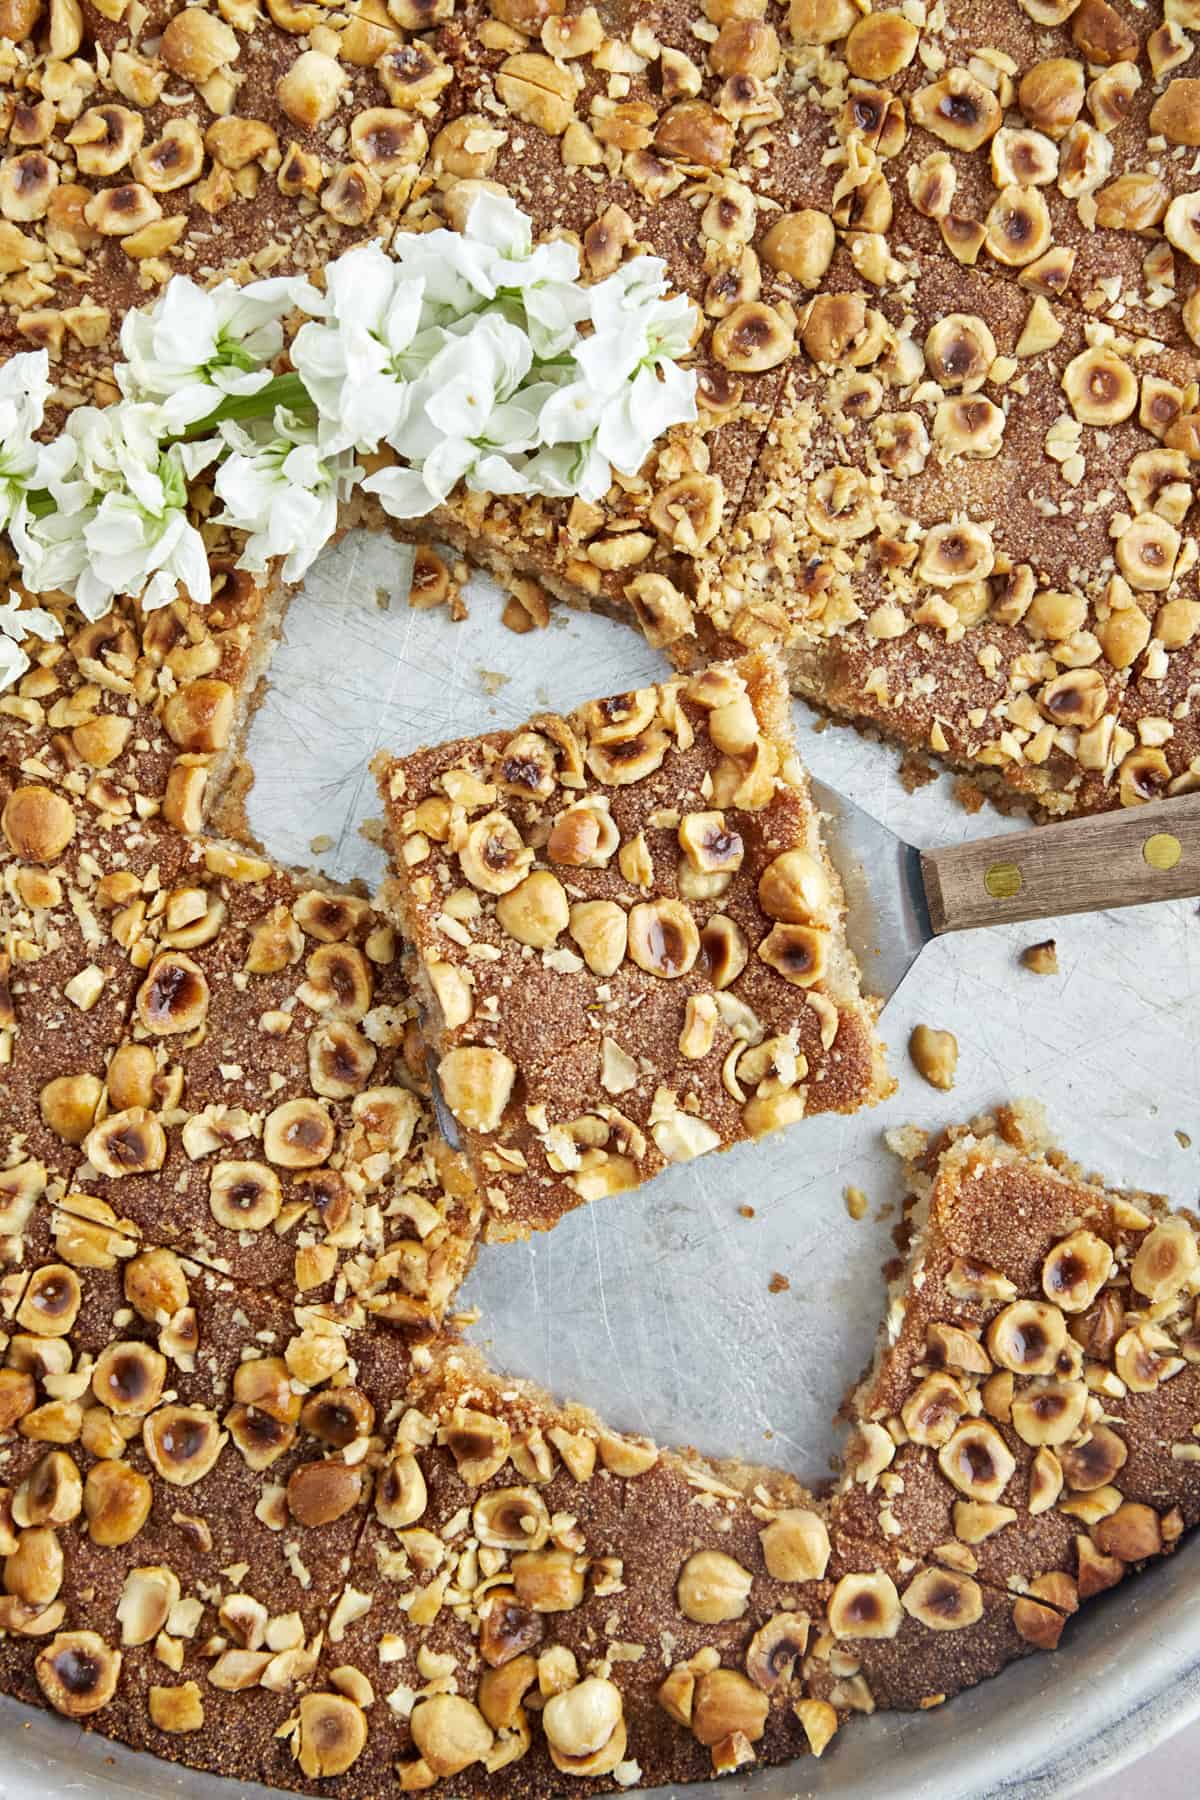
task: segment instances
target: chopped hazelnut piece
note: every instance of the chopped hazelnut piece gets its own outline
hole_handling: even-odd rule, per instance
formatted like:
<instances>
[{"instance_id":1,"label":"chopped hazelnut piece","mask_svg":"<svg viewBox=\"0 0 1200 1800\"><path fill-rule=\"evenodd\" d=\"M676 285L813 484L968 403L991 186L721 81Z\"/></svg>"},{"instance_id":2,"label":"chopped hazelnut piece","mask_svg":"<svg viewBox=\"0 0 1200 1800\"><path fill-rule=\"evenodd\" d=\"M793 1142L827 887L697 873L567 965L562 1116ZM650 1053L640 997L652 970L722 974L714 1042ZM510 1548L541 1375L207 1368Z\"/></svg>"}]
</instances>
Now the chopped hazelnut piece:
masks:
<instances>
[{"instance_id":1,"label":"chopped hazelnut piece","mask_svg":"<svg viewBox=\"0 0 1200 1800\"><path fill-rule=\"evenodd\" d=\"M1059 973L1059 965L1055 940L1049 939L1029 946L1022 951L1020 960L1023 966L1038 975L1054 975Z\"/></svg>"},{"instance_id":2,"label":"chopped hazelnut piece","mask_svg":"<svg viewBox=\"0 0 1200 1800\"><path fill-rule=\"evenodd\" d=\"M958 1046L954 1034L922 1024L915 1027L910 1039L910 1055L918 1071L930 1085L945 1091L953 1086L957 1064Z\"/></svg>"}]
</instances>

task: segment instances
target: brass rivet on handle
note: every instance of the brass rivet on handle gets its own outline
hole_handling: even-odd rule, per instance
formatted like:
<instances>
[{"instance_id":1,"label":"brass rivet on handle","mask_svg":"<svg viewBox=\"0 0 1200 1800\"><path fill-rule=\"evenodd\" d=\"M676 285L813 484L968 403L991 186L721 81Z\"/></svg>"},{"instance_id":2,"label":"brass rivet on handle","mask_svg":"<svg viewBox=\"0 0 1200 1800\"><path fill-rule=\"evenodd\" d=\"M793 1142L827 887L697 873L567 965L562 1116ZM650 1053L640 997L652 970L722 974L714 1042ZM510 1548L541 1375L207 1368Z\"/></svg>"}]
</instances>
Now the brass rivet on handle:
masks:
<instances>
[{"instance_id":1,"label":"brass rivet on handle","mask_svg":"<svg viewBox=\"0 0 1200 1800\"><path fill-rule=\"evenodd\" d=\"M1010 898L1018 894L1022 886L1022 878L1017 864L1010 862L1003 862L990 865L984 876L984 885L989 895L995 899Z\"/></svg>"},{"instance_id":2,"label":"brass rivet on handle","mask_svg":"<svg viewBox=\"0 0 1200 1800\"><path fill-rule=\"evenodd\" d=\"M1182 847L1178 839L1171 834L1163 832L1150 836L1143 845L1143 858L1151 868L1160 871L1168 871L1177 865L1182 855Z\"/></svg>"}]
</instances>

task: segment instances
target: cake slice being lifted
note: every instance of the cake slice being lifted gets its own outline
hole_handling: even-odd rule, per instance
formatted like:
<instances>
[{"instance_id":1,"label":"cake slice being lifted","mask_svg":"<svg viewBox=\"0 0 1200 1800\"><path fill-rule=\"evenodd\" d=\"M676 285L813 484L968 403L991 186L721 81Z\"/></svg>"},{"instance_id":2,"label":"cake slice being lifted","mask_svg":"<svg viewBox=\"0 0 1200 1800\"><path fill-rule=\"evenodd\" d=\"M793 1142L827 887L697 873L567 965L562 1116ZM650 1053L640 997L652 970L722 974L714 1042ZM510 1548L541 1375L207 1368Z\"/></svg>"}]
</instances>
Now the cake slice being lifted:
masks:
<instances>
[{"instance_id":1,"label":"cake slice being lifted","mask_svg":"<svg viewBox=\"0 0 1200 1800\"><path fill-rule=\"evenodd\" d=\"M756 652L693 676L586 704L567 717L541 713L523 727L376 761L398 878L392 895L412 956L441 1085L490 1207L489 1237L502 1240L548 1227L579 1202L638 1185L665 1167L824 1111L852 1112L891 1091L873 1018L842 931L840 882L821 845L817 815L791 738L786 685L774 654Z\"/></svg>"},{"instance_id":2,"label":"cake slice being lifted","mask_svg":"<svg viewBox=\"0 0 1200 1800\"><path fill-rule=\"evenodd\" d=\"M907 1265L896 1281L876 1362L849 1403L855 1428L837 1509L838 1528L1020 1596L1016 1619L1035 1637L1048 1628L1047 1605L1064 1612L1120 1581L1131 1567L1174 1549L1185 1529L1200 1521L1200 1335L1196 1324L1200 1263L1195 1222L1156 1197L1105 1189L1048 1144L1039 1110L1026 1101L929 1143L915 1130L896 1134L892 1145L910 1158L912 1244Z\"/></svg>"}]
</instances>

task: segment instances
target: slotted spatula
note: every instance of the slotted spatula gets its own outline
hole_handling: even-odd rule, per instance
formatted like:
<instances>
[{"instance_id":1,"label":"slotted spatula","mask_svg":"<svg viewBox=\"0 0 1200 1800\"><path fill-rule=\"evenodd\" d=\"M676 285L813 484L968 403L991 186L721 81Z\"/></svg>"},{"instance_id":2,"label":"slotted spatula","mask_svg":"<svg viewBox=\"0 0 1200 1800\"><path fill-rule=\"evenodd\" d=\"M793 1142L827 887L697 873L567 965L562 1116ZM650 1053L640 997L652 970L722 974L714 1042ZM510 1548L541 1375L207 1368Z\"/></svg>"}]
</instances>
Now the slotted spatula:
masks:
<instances>
[{"instance_id":1,"label":"slotted spatula","mask_svg":"<svg viewBox=\"0 0 1200 1800\"><path fill-rule=\"evenodd\" d=\"M1200 793L1079 821L1050 825L930 851L918 850L830 787L812 778L813 800L824 815L823 834L831 859L841 875L847 903L847 938L861 966L865 990L890 1000L928 942L946 932L1200 895Z\"/></svg>"},{"instance_id":2,"label":"slotted spatula","mask_svg":"<svg viewBox=\"0 0 1200 1800\"><path fill-rule=\"evenodd\" d=\"M886 1001L892 997L928 942L952 931L1200 895L1200 793L1085 820L1034 828L931 851L920 851L826 784L810 777L813 800L823 815L822 834L845 891L847 938L862 970L864 989ZM428 1058L438 1124L448 1142L459 1148L456 1123L441 1095L434 1056Z\"/></svg>"}]
</instances>

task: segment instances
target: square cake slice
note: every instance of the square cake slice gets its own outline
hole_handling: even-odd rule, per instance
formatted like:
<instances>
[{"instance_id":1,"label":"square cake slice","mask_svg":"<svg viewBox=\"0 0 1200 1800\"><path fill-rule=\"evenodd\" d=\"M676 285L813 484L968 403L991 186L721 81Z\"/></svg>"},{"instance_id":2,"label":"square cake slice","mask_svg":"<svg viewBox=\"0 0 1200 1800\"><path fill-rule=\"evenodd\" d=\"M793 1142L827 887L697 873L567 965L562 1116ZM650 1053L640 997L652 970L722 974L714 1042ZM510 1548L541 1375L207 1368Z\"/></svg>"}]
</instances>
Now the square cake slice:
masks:
<instances>
[{"instance_id":1,"label":"square cake slice","mask_svg":"<svg viewBox=\"0 0 1200 1800\"><path fill-rule=\"evenodd\" d=\"M494 1241L548 1228L579 1202L638 1185L666 1167L824 1111L852 1112L891 1091L874 1016L843 933L841 885L821 843L818 816L791 739L786 684L774 654L754 651L739 661L585 705L568 717L542 713L520 728L376 761L397 874L392 900L406 938L443 1096L456 1121L491 1213L485 1232Z\"/></svg>"},{"instance_id":2,"label":"square cake slice","mask_svg":"<svg viewBox=\"0 0 1200 1800\"><path fill-rule=\"evenodd\" d=\"M1105 1189L1047 1144L1040 1114L1026 1102L927 1144L921 1133L902 1132L896 1147L910 1157L912 1243L908 1263L896 1280L876 1361L849 1404L854 1425L837 1512L838 1530L891 1543L906 1553L1064 1611L1121 1580L1131 1568L1175 1548L1184 1530L1200 1518L1196 1430L1200 1422L1200 1349L1196 1323L1200 1260L1194 1220L1153 1197ZM1025 1609L1035 1630L1044 1616Z\"/></svg>"}]
</instances>

